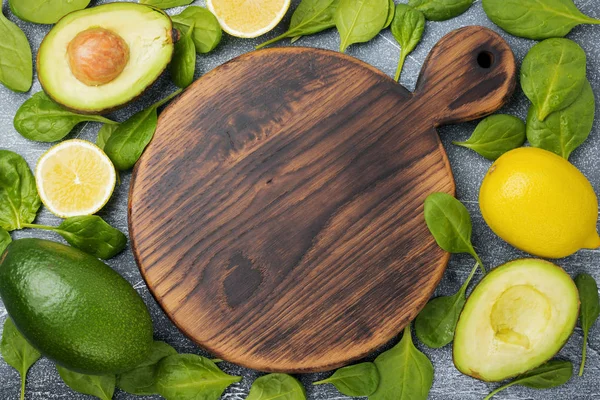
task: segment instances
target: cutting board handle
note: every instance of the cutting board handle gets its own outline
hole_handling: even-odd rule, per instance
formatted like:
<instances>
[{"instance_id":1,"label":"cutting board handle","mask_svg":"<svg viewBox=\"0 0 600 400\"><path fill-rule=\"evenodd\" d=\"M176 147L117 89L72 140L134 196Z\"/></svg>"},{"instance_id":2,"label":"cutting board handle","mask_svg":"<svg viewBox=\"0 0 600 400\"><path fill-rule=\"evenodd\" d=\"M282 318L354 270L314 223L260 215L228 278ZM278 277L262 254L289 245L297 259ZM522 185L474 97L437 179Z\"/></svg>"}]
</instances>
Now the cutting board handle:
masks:
<instances>
[{"instance_id":1,"label":"cutting board handle","mask_svg":"<svg viewBox=\"0 0 600 400\"><path fill-rule=\"evenodd\" d=\"M489 29L479 26L469 26L452 32L442 38L434 47L426 59L416 86L415 95L420 103L429 105L428 110L436 110L436 114L430 116L436 126L473 120L492 113L505 104L515 89L517 69L513 52L507 43L496 33Z\"/></svg>"}]
</instances>

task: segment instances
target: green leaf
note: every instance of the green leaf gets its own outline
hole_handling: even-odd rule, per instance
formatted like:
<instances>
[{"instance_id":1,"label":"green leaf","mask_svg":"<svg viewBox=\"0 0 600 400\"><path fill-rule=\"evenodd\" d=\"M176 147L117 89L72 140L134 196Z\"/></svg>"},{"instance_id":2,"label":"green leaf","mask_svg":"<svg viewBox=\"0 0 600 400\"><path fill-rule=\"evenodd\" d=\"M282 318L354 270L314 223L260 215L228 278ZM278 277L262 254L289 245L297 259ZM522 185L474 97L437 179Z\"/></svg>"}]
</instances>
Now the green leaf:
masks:
<instances>
[{"instance_id":1,"label":"green leaf","mask_svg":"<svg viewBox=\"0 0 600 400\"><path fill-rule=\"evenodd\" d=\"M347 396L356 397L362 397L369 396L375 392L379 384L379 373L374 363L366 362L338 369L332 376L327 379L313 383L313 385L328 384L333 384L339 392Z\"/></svg>"},{"instance_id":2,"label":"green leaf","mask_svg":"<svg viewBox=\"0 0 600 400\"><path fill-rule=\"evenodd\" d=\"M593 277L588 274L581 274L576 277L575 282L578 289L581 304L580 309L580 322L584 335L583 339L582 358L581 364L579 372L579 376L583 375L585 365L587 349L587 344L589 332L592 327L600 315L600 305L597 284Z\"/></svg>"},{"instance_id":3,"label":"green leaf","mask_svg":"<svg viewBox=\"0 0 600 400\"><path fill-rule=\"evenodd\" d=\"M583 49L576 43L567 39L548 39L533 46L524 59L521 69L521 85L525 94L536 107L538 120L543 121L552 113L568 107L578 98L586 81L586 55Z\"/></svg>"},{"instance_id":4,"label":"green leaf","mask_svg":"<svg viewBox=\"0 0 600 400\"><path fill-rule=\"evenodd\" d=\"M527 138L532 146L551 151L560 156L568 160L572 152L582 144L588 137L593 127L596 103L594 94L590 84L587 79L580 94L572 104L561 110L551 113L544 121L540 121L537 116L539 113L535 106L530 107L527 120Z\"/></svg>"},{"instance_id":5,"label":"green leaf","mask_svg":"<svg viewBox=\"0 0 600 400\"><path fill-rule=\"evenodd\" d=\"M19 18L25 21L41 24L53 24L57 22L66 15L72 12L86 8L89 4L91 0L71 0L67 1L63 0L9 0L9 4L12 12Z\"/></svg>"},{"instance_id":6,"label":"green leaf","mask_svg":"<svg viewBox=\"0 0 600 400\"><path fill-rule=\"evenodd\" d=\"M175 45L173 58L169 67L173 82L180 88L185 88L193 82L196 66L196 51L192 36L194 25L192 25L188 31Z\"/></svg>"},{"instance_id":7,"label":"green leaf","mask_svg":"<svg viewBox=\"0 0 600 400\"><path fill-rule=\"evenodd\" d=\"M72 371L58 365L56 367L60 376L67 386L68 386L73 390L80 393L94 396L103 400L111 400L115 390L115 385L116 379L114 375L87 375Z\"/></svg>"},{"instance_id":8,"label":"green leaf","mask_svg":"<svg viewBox=\"0 0 600 400\"><path fill-rule=\"evenodd\" d=\"M434 237L438 245L444 250L451 253L470 253L476 260L485 274L485 269L471 242L472 228L471 219L468 211L463 204L452 196L445 193L433 193L425 199L424 209L424 213L427 226Z\"/></svg>"},{"instance_id":9,"label":"green leaf","mask_svg":"<svg viewBox=\"0 0 600 400\"><path fill-rule=\"evenodd\" d=\"M105 145L104 151L112 161L116 169L121 171L130 170L141 156L146 147L150 142L157 128L158 114L156 108L150 107L134 115L129 119L121 124L112 134Z\"/></svg>"},{"instance_id":10,"label":"green leaf","mask_svg":"<svg viewBox=\"0 0 600 400\"><path fill-rule=\"evenodd\" d=\"M103 259L109 259L115 256L125 249L127 242L127 238L122 232L106 223L103 219L95 215L89 216L79 216L68 218L62 222L56 230L70 245L96 257Z\"/></svg>"},{"instance_id":11,"label":"green leaf","mask_svg":"<svg viewBox=\"0 0 600 400\"><path fill-rule=\"evenodd\" d=\"M167 9L191 4L195 0L140 0L139 3L148 5L156 7L162 9Z\"/></svg>"},{"instance_id":12,"label":"green leaf","mask_svg":"<svg viewBox=\"0 0 600 400\"><path fill-rule=\"evenodd\" d=\"M52 142L60 140L70 133L73 128L79 123L89 121L99 122L107 124L115 124L117 123L101 116L76 114L66 110L52 100L43 92L38 92L24 102L18 110L14 118L14 127L22 136L30 140L45 142Z\"/></svg>"},{"instance_id":13,"label":"green leaf","mask_svg":"<svg viewBox=\"0 0 600 400\"><path fill-rule=\"evenodd\" d=\"M400 77L406 57L410 54L421 41L425 25L425 17L421 12L405 4L400 4L395 7L395 14L391 26L391 30L394 37L401 47L400 57L395 77L395 81L399 81Z\"/></svg>"},{"instance_id":14,"label":"green leaf","mask_svg":"<svg viewBox=\"0 0 600 400\"><path fill-rule=\"evenodd\" d=\"M396 7L395 6L394 0L389 0L389 4L388 13L387 19L384 25L383 29L389 28L391 24L395 15Z\"/></svg>"},{"instance_id":15,"label":"green leaf","mask_svg":"<svg viewBox=\"0 0 600 400\"><path fill-rule=\"evenodd\" d=\"M158 115L157 108L163 105L181 92L181 88L171 95L146 109L139 112L134 115L126 121L120 124L118 128L110 135L105 145L104 150L118 170L122 171L131 169L141 156L146 147L150 142L153 137L157 127Z\"/></svg>"},{"instance_id":16,"label":"green leaf","mask_svg":"<svg viewBox=\"0 0 600 400\"><path fill-rule=\"evenodd\" d=\"M127 242L127 238L122 232L117 229L112 227L101 218L95 215L89 216L79 216L67 218L57 227L33 224L24 224L23 227L53 231L61 235L71 246L83 251L98 258L105 259L109 259L115 256L125 249Z\"/></svg>"},{"instance_id":17,"label":"green leaf","mask_svg":"<svg viewBox=\"0 0 600 400\"><path fill-rule=\"evenodd\" d=\"M218 400L227 387L234 383L238 382L243 378L236 376L231 376L221 371L214 362L206 358L191 354L181 354L166 357L159 362L156 386L159 394L167 400Z\"/></svg>"},{"instance_id":18,"label":"green leaf","mask_svg":"<svg viewBox=\"0 0 600 400\"><path fill-rule=\"evenodd\" d=\"M415 321L415 332L420 341L429 347L434 348L440 348L447 345L453 340L457 323L466 301L466 291L478 267L478 263L476 263L467 279L456 294L452 296L444 296L435 298L429 301L422 311L420 312Z\"/></svg>"},{"instance_id":19,"label":"green leaf","mask_svg":"<svg viewBox=\"0 0 600 400\"><path fill-rule=\"evenodd\" d=\"M556 387L565 384L571 379L573 366L571 362L565 361L551 360L537 368L534 369L518 377L511 382L502 386L486 396L484 400L488 400L498 393L512 386L517 385L525 386L530 388L539 389L547 389Z\"/></svg>"},{"instance_id":20,"label":"green leaf","mask_svg":"<svg viewBox=\"0 0 600 400\"><path fill-rule=\"evenodd\" d=\"M409 0L409 5L423 12L427 20L434 21L444 21L456 17L465 12L470 8L474 1L475 0Z\"/></svg>"},{"instance_id":21,"label":"green leaf","mask_svg":"<svg viewBox=\"0 0 600 400\"><path fill-rule=\"evenodd\" d=\"M483 119L477 126L471 137L466 142L453 142L453 144L468 148L476 152L487 159L491 160L495 160L505 153L511 150L522 146L526 139L526 127L522 120L514 116L503 114L496 114Z\"/></svg>"},{"instance_id":22,"label":"green leaf","mask_svg":"<svg viewBox=\"0 0 600 400\"><path fill-rule=\"evenodd\" d=\"M257 50L286 38L292 38L292 44L302 36L307 36L331 28L335 27L334 15L338 6L339 0L302 0L292 15L290 26L288 30L283 34L263 43L256 47Z\"/></svg>"},{"instance_id":23,"label":"green leaf","mask_svg":"<svg viewBox=\"0 0 600 400\"><path fill-rule=\"evenodd\" d=\"M334 16L335 24L340 34L340 51L344 53L350 44L367 42L374 38L382 29L387 20L389 4L388 0L340 0Z\"/></svg>"},{"instance_id":24,"label":"green leaf","mask_svg":"<svg viewBox=\"0 0 600 400\"><path fill-rule=\"evenodd\" d=\"M405 328L403 338L396 346L380 355L374 360L380 375L380 383L375 393L369 396L369 400L426 400L432 385L434 369L430 360L414 346L410 329L410 324Z\"/></svg>"},{"instance_id":25,"label":"green leaf","mask_svg":"<svg viewBox=\"0 0 600 400\"><path fill-rule=\"evenodd\" d=\"M137 395L150 395L157 394L158 390L156 386L157 373L158 369L158 363L165 357L177 354L177 351L169 345L163 342L155 341L151 352L146 360L132 370L121 374L117 376L117 386L121 389L129 393Z\"/></svg>"},{"instance_id":26,"label":"green leaf","mask_svg":"<svg viewBox=\"0 0 600 400\"><path fill-rule=\"evenodd\" d=\"M103 124L98 133L97 137L96 144L99 148L104 149L106 143L108 139L114 132L119 126L118 124Z\"/></svg>"},{"instance_id":27,"label":"green leaf","mask_svg":"<svg viewBox=\"0 0 600 400\"><path fill-rule=\"evenodd\" d=\"M23 32L17 25L7 19L2 13L3 0L0 3L0 35L2 38L2 48L0 56L0 82L9 89L18 92L27 92L31 88L33 79L33 72L32 51L27 38Z\"/></svg>"},{"instance_id":28,"label":"green leaf","mask_svg":"<svg viewBox=\"0 0 600 400\"><path fill-rule=\"evenodd\" d=\"M26 161L19 155L7 150L0 150L0 227L8 231L11 231L22 228L24 224L30 223L35 219L41 204L40 198L38 194L34 177Z\"/></svg>"},{"instance_id":29,"label":"green leaf","mask_svg":"<svg viewBox=\"0 0 600 400\"><path fill-rule=\"evenodd\" d=\"M8 246L12 241L12 239L9 233L4 229L0 227L0 256L2 255Z\"/></svg>"},{"instance_id":30,"label":"green leaf","mask_svg":"<svg viewBox=\"0 0 600 400\"><path fill-rule=\"evenodd\" d=\"M600 20L589 17L580 12L572 0L483 0L482 4L487 15L494 23L507 32L513 35L530 39L539 40L555 37L564 37L576 26L580 24L600 24Z\"/></svg>"},{"instance_id":31,"label":"green leaf","mask_svg":"<svg viewBox=\"0 0 600 400\"><path fill-rule=\"evenodd\" d=\"M303 386L298 380L289 375L283 374L270 374L257 378L253 383L248 396L245 400L306 400L306 394Z\"/></svg>"},{"instance_id":32,"label":"green leaf","mask_svg":"<svg viewBox=\"0 0 600 400\"><path fill-rule=\"evenodd\" d=\"M7 364L14 368L18 371L21 378L21 392L20 399L23 400L25 395L25 386L27 373L30 368L42 355L28 343L18 330L11 319L7 318L4 324L2 336L0 343L0 353Z\"/></svg>"},{"instance_id":33,"label":"green leaf","mask_svg":"<svg viewBox=\"0 0 600 400\"><path fill-rule=\"evenodd\" d=\"M220 42L222 38L222 29L216 17L210 11L205 8L196 6L189 6L181 13L172 17L175 28L185 35L192 29L192 39L196 48L196 52L202 54L211 52Z\"/></svg>"}]
</instances>

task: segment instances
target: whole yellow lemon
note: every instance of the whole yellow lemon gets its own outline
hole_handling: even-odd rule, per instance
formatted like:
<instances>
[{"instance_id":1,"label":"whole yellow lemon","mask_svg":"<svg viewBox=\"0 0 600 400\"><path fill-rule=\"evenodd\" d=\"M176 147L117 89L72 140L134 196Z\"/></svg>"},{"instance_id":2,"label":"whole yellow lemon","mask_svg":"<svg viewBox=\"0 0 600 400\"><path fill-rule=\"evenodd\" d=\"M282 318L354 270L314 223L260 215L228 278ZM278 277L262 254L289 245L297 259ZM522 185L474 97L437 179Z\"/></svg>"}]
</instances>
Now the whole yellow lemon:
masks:
<instances>
[{"instance_id":1,"label":"whole yellow lemon","mask_svg":"<svg viewBox=\"0 0 600 400\"><path fill-rule=\"evenodd\" d=\"M600 238L596 230L598 215L598 200L590 183L580 171L566 160L548 151L536 148L522 147L505 153L491 166L484 179L480 190L479 201L482 214L486 222L495 233L510 244L533 255L549 258L561 258L572 254L582 248L596 248L600 246Z\"/></svg>"}]
</instances>

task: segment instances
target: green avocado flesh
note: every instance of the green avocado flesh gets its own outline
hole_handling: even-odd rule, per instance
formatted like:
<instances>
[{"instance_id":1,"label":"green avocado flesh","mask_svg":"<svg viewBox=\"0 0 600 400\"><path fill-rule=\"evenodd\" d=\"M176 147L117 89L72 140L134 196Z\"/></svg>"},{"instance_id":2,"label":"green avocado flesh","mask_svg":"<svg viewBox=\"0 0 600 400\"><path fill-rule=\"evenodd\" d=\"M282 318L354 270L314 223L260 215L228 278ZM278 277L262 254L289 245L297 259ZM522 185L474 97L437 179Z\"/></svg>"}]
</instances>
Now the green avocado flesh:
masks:
<instances>
[{"instance_id":1,"label":"green avocado flesh","mask_svg":"<svg viewBox=\"0 0 600 400\"><path fill-rule=\"evenodd\" d=\"M149 313L142 299L126 280L101 261L74 248L50 241L35 239L21 239L11 243L0 259L0 295L8 313L18 329L29 342L44 355L70 370L88 374L103 374L123 372L132 369L146 358L153 343L153 328Z\"/></svg>"},{"instance_id":2,"label":"green avocado flesh","mask_svg":"<svg viewBox=\"0 0 600 400\"><path fill-rule=\"evenodd\" d=\"M575 283L563 269L549 262L535 259L523 259L510 262L491 271L476 287L467 301L457 324L453 350L454 363L462 373L485 381L500 381L523 373L537 367L555 355L568 340L577 322L579 310L579 295Z\"/></svg>"},{"instance_id":3,"label":"green avocado flesh","mask_svg":"<svg viewBox=\"0 0 600 400\"><path fill-rule=\"evenodd\" d=\"M69 109L84 113L104 113L125 105L143 93L162 73L172 58L173 52L173 27L170 18L162 11L152 7L135 3L111 3L70 13L59 21L46 36L39 49L37 66L38 76L44 90L53 100ZM83 82L73 73L69 50L69 45L80 34L88 30L99 28L109 31L122 39L128 49L127 59L123 70L111 81L98 85L91 85ZM99 55L107 55L109 48L98 49ZM110 65L110 61L103 57L102 66Z\"/></svg>"}]
</instances>

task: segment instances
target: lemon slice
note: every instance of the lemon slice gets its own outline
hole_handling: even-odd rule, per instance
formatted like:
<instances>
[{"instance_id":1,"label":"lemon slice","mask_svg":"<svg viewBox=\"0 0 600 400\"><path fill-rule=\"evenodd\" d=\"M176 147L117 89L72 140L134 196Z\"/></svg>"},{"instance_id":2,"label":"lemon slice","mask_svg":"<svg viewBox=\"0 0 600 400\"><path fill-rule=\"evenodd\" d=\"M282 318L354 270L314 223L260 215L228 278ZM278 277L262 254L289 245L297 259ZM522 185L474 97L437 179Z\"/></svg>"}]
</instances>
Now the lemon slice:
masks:
<instances>
[{"instance_id":1,"label":"lemon slice","mask_svg":"<svg viewBox=\"0 0 600 400\"><path fill-rule=\"evenodd\" d=\"M243 38L254 38L273 30L283 18L290 7L290 0L208 0L207 5L209 9L217 18L223 29L232 36Z\"/></svg>"},{"instance_id":2,"label":"lemon slice","mask_svg":"<svg viewBox=\"0 0 600 400\"><path fill-rule=\"evenodd\" d=\"M116 174L115 169L110 159L101 149L91 142L76 139L62 142L49 150L39 159L36 169L36 180L38 192L44 205L54 214L62 218L85 215L91 215L99 211L110 199L116 184Z\"/></svg>"}]
</instances>

